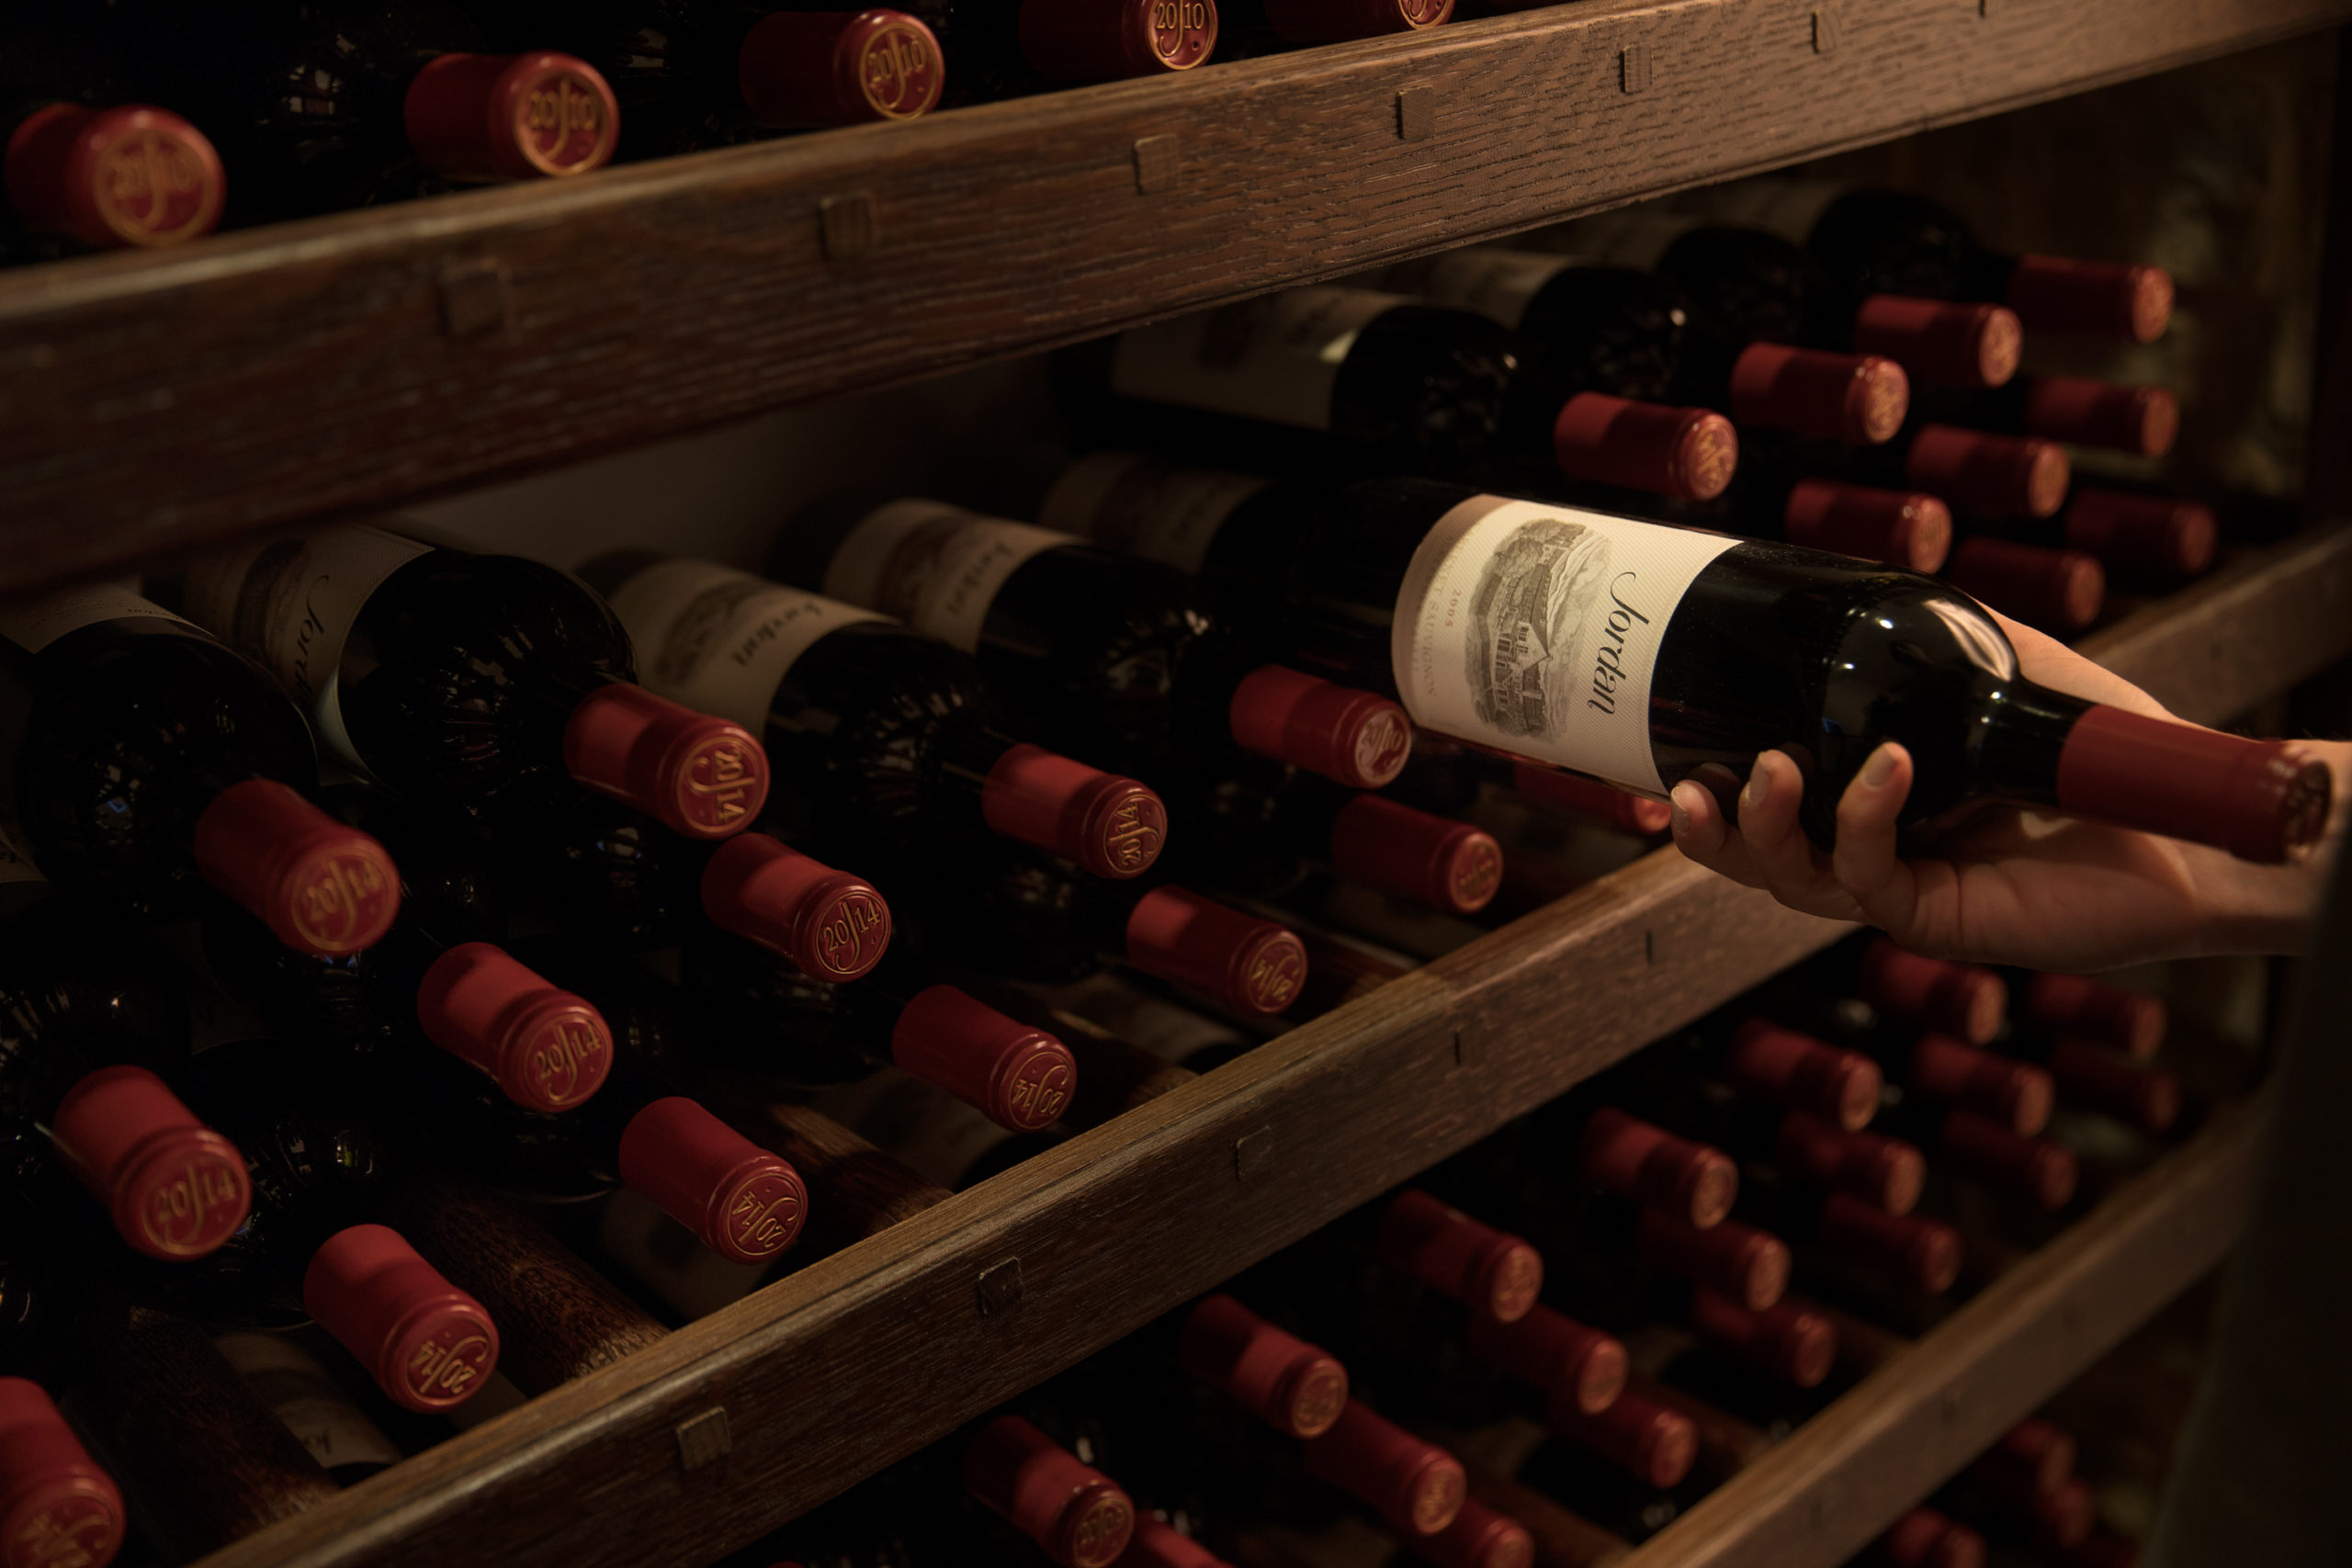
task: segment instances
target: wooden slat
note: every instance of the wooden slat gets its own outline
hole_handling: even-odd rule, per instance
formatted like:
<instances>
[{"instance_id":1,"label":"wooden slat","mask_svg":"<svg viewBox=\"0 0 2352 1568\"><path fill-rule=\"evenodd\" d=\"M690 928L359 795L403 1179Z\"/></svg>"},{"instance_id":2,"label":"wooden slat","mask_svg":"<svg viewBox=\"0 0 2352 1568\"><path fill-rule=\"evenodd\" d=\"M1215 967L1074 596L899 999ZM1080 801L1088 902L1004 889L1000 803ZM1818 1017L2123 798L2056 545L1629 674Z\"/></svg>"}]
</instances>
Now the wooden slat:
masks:
<instances>
[{"instance_id":1,"label":"wooden slat","mask_svg":"<svg viewBox=\"0 0 2352 1568\"><path fill-rule=\"evenodd\" d=\"M2264 1122L2259 1103L2233 1108L2188 1145L2122 1187L2083 1220L2035 1254L1637 1551L1621 1568L1831 1568L1846 1560L2222 1259L2242 1227Z\"/></svg>"},{"instance_id":2,"label":"wooden slat","mask_svg":"<svg viewBox=\"0 0 2352 1568\"><path fill-rule=\"evenodd\" d=\"M1174 311L2016 107L2346 21L2352 0L1589 0L1513 17L873 127L215 238L174 255L102 257L0 276L0 590L107 568L270 524L383 506L814 398L1049 345ZM854 257L825 254L820 203L868 202L874 246ZM1172 138L1179 177L1141 192L1133 147L1142 137ZM1431 134L1403 141L1397 95L1409 87L1435 106Z\"/></svg>"},{"instance_id":3,"label":"wooden slat","mask_svg":"<svg viewBox=\"0 0 2352 1568\"><path fill-rule=\"evenodd\" d=\"M956 1195L720 1313L206 1560L209 1568L560 1561L572 1566L698 1562L772 1526L1387 1188L1834 939L1844 928L1797 914L1690 865L1669 848L967 1192ZM2165 681L2194 675L2228 708L2243 708L2310 666L2352 652L2352 617L2323 618L2290 641L2283 628L2316 584L2352 572L2345 535L2317 533L2246 561L2206 589L2122 626L2105 641L2119 667L2190 707ZM2219 685L2201 651L2228 626L2273 642L2271 666L2255 661ZM723 1409L732 1452L690 1472L681 1467L678 1427Z\"/></svg>"}]
</instances>

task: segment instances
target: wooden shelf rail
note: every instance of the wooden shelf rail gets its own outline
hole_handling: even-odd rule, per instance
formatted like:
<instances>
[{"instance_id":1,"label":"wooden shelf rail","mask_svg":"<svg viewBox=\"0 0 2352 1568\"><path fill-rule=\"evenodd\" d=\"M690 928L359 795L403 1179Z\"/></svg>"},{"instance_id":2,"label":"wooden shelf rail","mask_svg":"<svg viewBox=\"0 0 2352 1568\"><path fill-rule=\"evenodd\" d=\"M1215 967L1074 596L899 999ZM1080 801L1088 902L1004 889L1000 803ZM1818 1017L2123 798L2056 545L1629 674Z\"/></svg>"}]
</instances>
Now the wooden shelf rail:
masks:
<instances>
[{"instance_id":1,"label":"wooden shelf rail","mask_svg":"<svg viewBox=\"0 0 2352 1568\"><path fill-rule=\"evenodd\" d=\"M2352 0L1583 0L1516 16L869 127L216 237L173 254L96 257L0 275L0 592L114 568L276 524L378 509L812 399L1049 346L1164 315L2076 92L2351 20Z\"/></svg>"},{"instance_id":2,"label":"wooden shelf rail","mask_svg":"<svg viewBox=\"0 0 2352 1568\"><path fill-rule=\"evenodd\" d=\"M1237 1061L692 1325L625 1361L569 1384L206 1559L206 1568L348 1568L560 1562L572 1568L699 1563L761 1533L1419 1170L1836 938L1845 927L1794 913L1690 865L1668 848L1252 1052ZM2218 719L2352 653L2352 616L2321 611L2352 603L2352 530L2315 531L2256 556L2106 633L2097 652L2189 715ZM2101 1300L2105 1286L2086 1277L2070 1300ZM2055 1382L2015 1392L2028 1404ZM2041 1273L2099 1266L2048 1261Z\"/></svg>"},{"instance_id":3,"label":"wooden shelf rail","mask_svg":"<svg viewBox=\"0 0 2352 1568\"><path fill-rule=\"evenodd\" d=\"M2265 1120L2262 1100L2227 1110L2194 1139L2119 1189L2088 1215L2030 1257L1638 1550L1621 1568L1836 1568L2222 1260L2242 1228Z\"/></svg>"}]
</instances>

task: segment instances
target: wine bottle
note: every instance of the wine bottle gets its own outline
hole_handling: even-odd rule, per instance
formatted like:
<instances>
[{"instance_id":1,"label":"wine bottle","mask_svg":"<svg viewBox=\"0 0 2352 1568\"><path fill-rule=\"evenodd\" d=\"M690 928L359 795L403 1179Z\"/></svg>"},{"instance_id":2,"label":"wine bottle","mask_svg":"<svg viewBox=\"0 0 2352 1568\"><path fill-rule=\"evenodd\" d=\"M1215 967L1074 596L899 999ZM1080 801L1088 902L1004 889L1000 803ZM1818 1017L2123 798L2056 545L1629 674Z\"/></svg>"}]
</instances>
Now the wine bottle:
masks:
<instances>
[{"instance_id":1,"label":"wine bottle","mask_svg":"<svg viewBox=\"0 0 2352 1568\"><path fill-rule=\"evenodd\" d=\"M1811 448L1798 462L1829 476L1880 488L1922 490L1945 501L1956 513L1996 519L2040 520L2054 516L2064 503L2072 470L2064 446L2040 437L2002 435L1933 422L1915 422L1887 444L1867 448Z\"/></svg>"},{"instance_id":2,"label":"wine bottle","mask_svg":"<svg viewBox=\"0 0 2352 1568\"><path fill-rule=\"evenodd\" d=\"M694 1056L703 1061L815 1088L861 1078L878 1066L894 1066L957 1098L1012 1132L1035 1133L1057 1120L1070 1102L1078 1070L1069 1048L1050 1032L1010 1017L935 977L924 960L911 953L895 956L856 983L841 985L808 978L739 939L715 934L688 945L681 963Z\"/></svg>"},{"instance_id":3,"label":"wine bottle","mask_svg":"<svg viewBox=\"0 0 2352 1568\"><path fill-rule=\"evenodd\" d=\"M1922 489L1892 489L1812 477L1790 478L1770 464L1759 464L1752 477L1746 467L1715 507L1696 508L1663 520L1712 527L1749 538L1777 541L1882 563L1926 574L1934 574L1945 565L1952 548L1952 516L1946 502Z\"/></svg>"},{"instance_id":4,"label":"wine bottle","mask_svg":"<svg viewBox=\"0 0 2352 1568\"><path fill-rule=\"evenodd\" d=\"M1879 1054L1900 1046L1920 1032L1932 1031L1981 1045L1998 1036L2008 1018L2010 989L1999 972L1987 966L1930 958L1909 952L1881 934L1866 933L1775 979L1764 991L1764 1010L1841 1044Z\"/></svg>"},{"instance_id":5,"label":"wine bottle","mask_svg":"<svg viewBox=\"0 0 2352 1568\"><path fill-rule=\"evenodd\" d=\"M2185 1092L2177 1074L2098 1043L2076 1038L2046 1039L2016 1035L2002 1044L2002 1051L2039 1064L2047 1074L2059 1101L2109 1116L2148 1134L2168 1132L2179 1119Z\"/></svg>"},{"instance_id":6,"label":"wine bottle","mask_svg":"<svg viewBox=\"0 0 2352 1568\"><path fill-rule=\"evenodd\" d=\"M2091 976L2041 972L2024 972L2015 988L2018 1003L2013 1032L2039 1041L2078 1039L2113 1049L2138 1062L2154 1056L2164 1043L2169 1022L2168 1010L2161 996L2116 987Z\"/></svg>"},{"instance_id":7,"label":"wine bottle","mask_svg":"<svg viewBox=\"0 0 2352 1568\"><path fill-rule=\"evenodd\" d=\"M1790 1244L1795 1266L1808 1270L1825 1264L1836 1270L1857 1270L1912 1296L1940 1295L1956 1282L1962 1260L1961 1238L1951 1226L1917 1212L1896 1214L1845 1193L1759 1179L1743 1185L1741 1213Z\"/></svg>"},{"instance_id":8,"label":"wine bottle","mask_svg":"<svg viewBox=\"0 0 2352 1568\"><path fill-rule=\"evenodd\" d=\"M1882 740L1902 740L1917 772L1903 812L1905 824L1935 823L1992 800L2038 806L2216 846L2257 863L2292 859L2318 840L2333 788L2325 765L2290 743L2250 741L2091 704L2019 680L2016 654L1996 625L1963 598L1909 574L1781 546L1739 542L1412 479L1380 479L1348 487L1307 527L1292 567L1295 653L1305 666L1378 689L1399 690L1416 725L1655 795L1689 777L1731 799L1762 749L1783 747L1811 764L1800 818L1816 844L1833 840L1838 799Z\"/></svg>"},{"instance_id":9,"label":"wine bottle","mask_svg":"<svg viewBox=\"0 0 2352 1568\"><path fill-rule=\"evenodd\" d=\"M1016 1416L1000 1416L978 1428L963 1450L961 1472L964 1487L972 1497L1015 1528L1063 1568L1106 1568L1124 1552L1134 1528L1136 1509L1119 1485L1058 1447L1032 1423Z\"/></svg>"},{"instance_id":10,"label":"wine bottle","mask_svg":"<svg viewBox=\"0 0 2352 1568\"><path fill-rule=\"evenodd\" d=\"M1759 1169L1807 1188L1841 1191L1891 1213L1907 1213L1917 1202L1925 1179L1924 1156L1916 1147L1894 1138L1740 1094L1724 1083L1681 1083L1668 1071L1625 1091L1625 1101L1680 1135L1725 1151L1739 1160L1743 1181L1753 1179ZM1873 1063L1869 1112L1877 1113L1879 1075ZM1663 1063L1637 1058L1645 1078Z\"/></svg>"},{"instance_id":11,"label":"wine bottle","mask_svg":"<svg viewBox=\"0 0 2352 1568\"><path fill-rule=\"evenodd\" d=\"M922 863L991 831L1017 839L1105 876L1131 876L1148 869L1165 840L1166 808L1147 785L1091 769L1003 733L970 655L865 611L705 561L627 552L599 558L582 575L604 594L644 656L646 685L660 695L733 721L760 737L785 788L772 791L768 809L791 836L888 851L890 860Z\"/></svg>"},{"instance_id":12,"label":"wine bottle","mask_svg":"<svg viewBox=\"0 0 2352 1568\"><path fill-rule=\"evenodd\" d=\"M2034 436L2075 446L2109 449L2138 457L2161 457L2170 451L2177 435L2179 414L2177 396L2162 387L2109 383L2088 378L2066 376L2025 376L1998 388L1963 395L1935 394L1923 400L1922 413L1939 421L2008 434Z\"/></svg>"},{"instance_id":13,"label":"wine bottle","mask_svg":"<svg viewBox=\"0 0 2352 1568\"><path fill-rule=\"evenodd\" d=\"M317 762L299 711L245 660L188 623L123 590L102 586L55 593L0 614L0 767L18 838L49 876L153 916L187 909L198 882L209 883L264 920L287 945L322 954L358 951L380 937L397 912L395 873L379 844L328 817L295 791L314 780Z\"/></svg>"},{"instance_id":14,"label":"wine bottle","mask_svg":"<svg viewBox=\"0 0 2352 1568\"><path fill-rule=\"evenodd\" d=\"M1905 1101L1965 1111L1991 1121L2019 1136L2032 1136L2046 1128L2054 1104L2054 1086L2051 1074L2038 1066L1931 1032L1886 1054L1900 1096Z\"/></svg>"},{"instance_id":15,"label":"wine bottle","mask_svg":"<svg viewBox=\"0 0 2352 1568\"><path fill-rule=\"evenodd\" d=\"M616 105L605 81L585 62L542 49L508 56L482 53L483 37L464 15L440 3L390 8L350 3L277 0L219 17L158 12L166 20L153 41L176 102L217 138L227 164L237 170L236 214L242 221L342 209L431 194L454 183L576 175L605 165L614 153L619 127Z\"/></svg>"},{"instance_id":16,"label":"wine bottle","mask_svg":"<svg viewBox=\"0 0 2352 1568\"><path fill-rule=\"evenodd\" d=\"M1250 770L1227 775L1179 817L1186 831L1170 870L1187 881L1260 897L1296 897L1311 879L1336 876L1449 913L1470 914L1487 906L1501 884L1503 856L1492 835L1470 824L1433 815L1381 795L1348 791L1296 770Z\"/></svg>"},{"instance_id":17,"label":"wine bottle","mask_svg":"<svg viewBox=\"0 0 2352 1568\"><path fill-rule=\"evenodd\" d=\"M1566 230L1562 242L1589 265L1653 270L1679 289L1693 315L1728 341L1798 344L1836 352L1883 355L1900 364L1916 381L1970 389L2000 387L2018 370L2023 331L2015 312L1998 304L1958 304L1838 288L1803 247L1766 229L1713 221L1703 214L1659 211L1645 206L1583 220Z\"/></svg>"},{"instance_id":18,"label":"wine bottle","mask_svg":"<svg viewBox=\"0 0 2352 1568\"><path fill-rule=\"evenodd\" d=\"M926 501L904 500L879 506L843 496L807 508L778 538L771 567L777 579L820 589L830 597L887 613L976 657L989 689L1016 722L1044 741L1146 777L1193 769L1229 743L1308 769L1353 788L1376 788L1395 775L1409 745L1409 732L1393 703L1344 689L1255 660L1241 633L1207 614L1178 575L1090 547L1075 538Z\"/></svg>"},{"instance_id":19,"label":"wine bottle","mask_svg":"<svg viewBox=\"0 0 2352 1568\"><path fill-rule=\"evenodd\" d=\"M2057 1213L2071 1203L2079 1184L2079 1164L2071 1150L2049 1139L2018 1134L1996 1121L1966 1110L1947 1110L1926 1101L1892 1103L1884 1114L1890 1131L1913 1142L1928 1155L1931 1173L1947 1172L2044 1212Z\"/></svg>"},{"instance_id":20,"label":"wine bottle","mask_svg":"<svg viewBox=\"0 0 2352 1568\"><path fill-rule=\"evenodd\" d=\"M138 90L115 68L123 39L105 37L87 17L27 12L12 17L0 55L0 134L5 136L5 208L0 208L0 262L51 260L77 249L157 248L179 245L210 231L220 220L227 186L221 159L201 131L171 109L136 101Z\"/></svg>"},{"instance_id":21,"label":"wine bottle","mask_svg":"<svg viewBox=\"0 0 2352 1568\"><path fill-rule=\"evenodd\" d=\"M1923 196L1890 191L1857 190L1840 193L1798 185L1786 193L1791 220L1806 202L1818 213L1806 225L1806 245L1835 282L1849 291L1999 302L2010 308L2028 329L2056 333L2076 333L2145 344L2163 335L2174 301L2173 279L2162 267L2111 264L2041 254L2008 255L1983 247L1962 217Z\"/></svg>"},{"instance_id":22,"label":"wine bottle","mask_svg":"<svg viewBox=\"0 0 2352 1568\"><path fill-rule=\"evenodd\" d=\"M2020 621L2062 637L2078 633L2096 622L2106 603L2106 573L2098 557L2087 552L2052 547L1977 535L1961 539L1941 571L1943 580L1983 604Z\"/></svg>"},{"instance_id":23,"label":"wine bottle","mask_svg":"<svg viewBox=\"0 0 2352 1568\"><path fill-rule=\"evenodd\" d=\"M1547 474L1685 499L1708 499L1725 488L1736 465L1737 439L1728 421L1709 410L1649 402L1616 390L1629 382L1574 355L1544 352L1478 313L1420 303L1405 295L1318 285L1132 330L1064 358L1074 402L1116 398L1104 411L1130 431L1170 427L1170 408L1188 444L1280 459L1285 449L1359 469L1367 465L1450 476L1478 470L1531 480Z\"/></svg>"},{"instance_id":24,"label":"wine bottle","mask_svg":"<svg viewBox=\"0 0 2352 1568\"><path fill-rule=\"evenodd\" d=\"M1627 1065L1627 1074L1646 1079L1651 1090L1643 1103L1653 1104L1679 1090L1712 1096L1718 1103L1735 1099L1791 1112L1804 1112L1850 1133L1867 1127L1878 1111L1883 1077L1878 1064L1860 1053L1842 1049L1759 1019L1725 1017L1658 1043Z\"/></svg>"},{"instance_id":25,"label":"wine bottle","mask_svg":"<svg viewBox=\"0 0 2352 1568\"><path fill-rule=\"evenodd\" d=\"M2055 542L2096 555L2111 572L2160 581L2178 581L2199 575L2212 564L2221 534L2213 509L2198 501L2177 496L2138 493L2097 486L2076 485L2059 524ZM2053 542L2045 532L2041 542Z\"/></svg>"},{"instance_id":26,"label":"wine bottle","mask_svg":"<svg viewBox=\"0 0 2352 1568\"><path fill-rule=\"evenodd\" d=\"M916 118L938 105L946 76L939 41L922 21L902 10L775 6L728 0L602 0L580 6L520 0L497 8L492 39L498 48L560 47L584 62L610 85L620 118L619 154L625 158L660 157L756 140L766 132Z\"/></svg>"},{"instance_id":27,"label":"wine bottle","mask_svg":"<svg viewBox=\"0 0 2352 1568\"><path fill-rule=\"evenodd\" d=\"M1485 315L1549 354L1571 357L1594 387L1625 396L1698 404L1726 415L1737 424L1864 445L1883 442L1902 427L1910 399L1903 367L1882 355L1844 354L1749 339L1738 327L1697 311L1677 285L1662 275L1589 262L1578 257L1480 246L1459 250L1391 274L1392 284L1412 288L1430 303Z\"/></svg>"},{"instance_id":28,"label":"wine bottle","mask_svg":"<svg viewBox=\"0 0 2352 1568\"><path fill-rule=\"evenodd\" d=\"M122 1545L128 1519L120 1491L110 1475L91 1458L43 1386L27 1377L0 1375L0 1514L12 1562L83 1565L86 1568L106 1568Z\"/></svg>"}]
</instances>

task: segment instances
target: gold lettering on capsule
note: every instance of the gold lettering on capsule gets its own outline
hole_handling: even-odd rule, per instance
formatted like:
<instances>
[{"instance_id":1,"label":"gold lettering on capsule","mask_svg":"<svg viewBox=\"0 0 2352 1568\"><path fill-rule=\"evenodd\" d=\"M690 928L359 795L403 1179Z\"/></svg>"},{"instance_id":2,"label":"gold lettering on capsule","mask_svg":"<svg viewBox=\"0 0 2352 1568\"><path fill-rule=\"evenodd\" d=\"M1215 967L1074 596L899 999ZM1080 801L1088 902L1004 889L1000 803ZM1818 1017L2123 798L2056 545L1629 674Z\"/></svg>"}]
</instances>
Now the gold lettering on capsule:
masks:
<instances>
[{"instance_id":1,"label":"gold lettering on capsule","mask_svg":"<svg viewBox=\"0 0 2352 1568\"><path fill-rule=\"evenodd\" d=\"M867 940L877 932L887 939L888 925L888 908L876 896L862 891L839 899L819 931L820 953L823 964L831 973L847 975L863 969Z\"/></svg>"},{"instance_id":2,"label":"gold lettering on capsule","mask_svg":"<svg viewBox=\"0 0 2352 1568\"><path fill-rule=\"evenodd\" d=\"M429 1339L416 1348L404 1370L409 1386L420 1400L438 1404L458 1402L483 1371L491 1348L484 1335L472 1333L446 1345L438 1339Z\"/></svg>"},{"instance_id":3,"label":"gold lettering on capsule","mask_svg":"<svg viewBox=\"0 0 2352 1568\"><path fill-rule=\"evenodd\" d=\"M213 1160L188 1161L172 1180L151 1189L142 1216L142 1228L148 1239L162 1249L175 1256L202 1249L212 1240L210 1220L216 1213L239 1203L243 1190L243 1172Z\"/></svg>"},{"instance_id":4,"label":"gold lettering on capsule","mask_svg":"<svg viewBox=\"0 0 2352 1568\"><path fill-rule=\"evenodd\" d=\"M801 1204L800 1193L787 1181L769 1174L745 1185L735 1196L728 1217L736 1250L746 1257L763 1258L781 1250L797 1233Z\"/></svg>"},{"instance_id":5,"label":"gold lettering on capsule","mask_svg":"<svg viewBox=\"0 0 2352 1568\"><path fill-rule=\"evenodd\" d=\"M0 1557L15 1568L88 1568L113 1547L116 1523L110 1511L96 1498L74 1498L33 1515L7 1543Z\"/></svg>"},{"instance_id":6,"label":"gold lettering on capsule","mask_svg":"<svg viewBox=\"0 0 2352 1568\"><path fill-rule=\"evenodd\" d=\"M1070 1064L1057 1051L1038 1051L1024 1062L1008 1089L1007 1100L1015 1120L1027 1129L1043 1128L1057 1119L1069 1101L1073 1077Z\"/></svg>"},{"instance_id":7,"label":"gold lettering on capsule","mask_svg":"<svg viewBox=\"0 0 2352 1568\"><path fill-rule=\"evenodd\" d=\"M732 737L721 737L696 753L688 765L685 780L689 815L704 827L725 827L746 816L750 808L753 770L742 743Z\"/></svg>"},{"instance_id":8,"label":"gold lettering on capsule","mask_svg":"<svg viewBox=\"0 0 2352 1568\"><path fill-rule=\"evenodd\" d=\"M543 1099L550 1105L565 1105L572 1097L580 1085L582 1066L604 1055L606 1043L602 1032L581 1019L560 1020L543 1035L532 1053L532 1068L543 1090Z\"/></svg>"},{"instance_id":9,"label":"gold lettering on capsule","mask_svg":"<svg viewBox=\"0 0 2352 1568\"><path fill-rule=\"evenodd\" d=\"M304 940L325 950L337 950L372 921L390 885L381 863L371 854L340 854L333 856L316 876L301 889L295 912L295 925Z\"/></svg>"},{"instance_id":10,"label":"gold lettering on capsule","mask_svg":"<svg viewBox=\"0 0 2352 1568\"><path fill-rule=\"evenodd\" d=\"M1145 795L1121 801L1113 814L1106 843L1113 864L1124 871L1140 871L1156 859L1165 829L1164 813L1157 802Z\"/></svg>"}]
</instances>

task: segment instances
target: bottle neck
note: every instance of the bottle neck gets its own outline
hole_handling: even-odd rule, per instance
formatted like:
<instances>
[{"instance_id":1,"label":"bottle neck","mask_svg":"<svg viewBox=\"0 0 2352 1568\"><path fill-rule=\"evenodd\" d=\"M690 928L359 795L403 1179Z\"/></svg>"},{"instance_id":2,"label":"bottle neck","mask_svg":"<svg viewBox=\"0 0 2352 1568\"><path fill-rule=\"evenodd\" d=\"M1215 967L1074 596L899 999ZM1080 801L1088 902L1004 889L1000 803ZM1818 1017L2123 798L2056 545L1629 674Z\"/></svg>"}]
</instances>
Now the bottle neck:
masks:
<instances>
[{"instance_id":1,"label":"bottle neck","mask_svg":"<svg viewBox=\"0 0 2352 1568\"><path fill-rule=\"evenodd\" d=\"M1984 728L1973 771L1981 794L2019 804L2060 807L2059 773L2067 740L2079 718L2096 705L2087 700L2058 693L2020 679L2003 683L1983 712Z\"/></svg>"}]
</instances>

